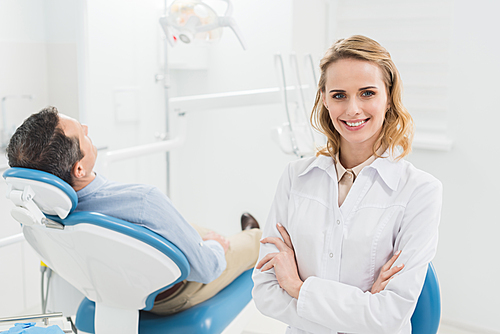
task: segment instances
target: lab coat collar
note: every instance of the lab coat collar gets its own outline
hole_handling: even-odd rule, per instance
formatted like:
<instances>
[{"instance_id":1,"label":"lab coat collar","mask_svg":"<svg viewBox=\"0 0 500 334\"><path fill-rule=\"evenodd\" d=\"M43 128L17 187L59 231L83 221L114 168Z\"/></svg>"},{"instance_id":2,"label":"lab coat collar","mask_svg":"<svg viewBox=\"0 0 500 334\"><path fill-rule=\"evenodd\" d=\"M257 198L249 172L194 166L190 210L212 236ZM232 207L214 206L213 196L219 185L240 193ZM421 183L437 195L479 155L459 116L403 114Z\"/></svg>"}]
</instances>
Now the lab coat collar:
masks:
<instances>
[{"instance_id":1,"label":"lab coat collar","mask_svg":"<svg viewBox=\"0 0 500 334\"><path fill-rule=\"evenodd\" d=\"M307 174L314 168L318 168L325 171L337 184L337 178L334 160L329 156L320 155L314 159L312 163L300 174L299 173L299 177Z\"/></svg>"},{"instance_id":2,"label":"lab coat collar","mask_svg":"<svg viewBox=\"0 0 500 334\"><path fill-rule=\"evenodd\" d=\"M386 185L393 191L397 190L402 170L403 164L395 159L388 150L381 155L381 158L377 158L375 161L364 168L372 168L377 171L377 172ZM299 175L299 177L307 174L314 168L318 168L323 170L336 182L338 182L334 161L331 157L320 155Z\"/></svg>"},{"instance_id":3,"label":"lab coat collar","mask_svg":"<svg viewBox=\"0 0 500 334\"><path fill-rule=\"evenodd\" d=\"M76 192L79 199L89 194L93 193L104 185L107 181L105 177L101 175L96 173L96 177L86 186L80 190Z\"/></svg>"},{"instance_id":4,"label":"lab coat collar","mask_svg":"<svg viewBox=\"0 0 500 334\"><path fill-rule=\"evenodd\" d=\"M366 167L375 169L381 178L388 187L393 191L397 190L398 186L401 176L403 165L402 161L397 161L393 155L388 150L382 154L381 158L377 158L372 164Z\"/></svg>"}]
</instances>

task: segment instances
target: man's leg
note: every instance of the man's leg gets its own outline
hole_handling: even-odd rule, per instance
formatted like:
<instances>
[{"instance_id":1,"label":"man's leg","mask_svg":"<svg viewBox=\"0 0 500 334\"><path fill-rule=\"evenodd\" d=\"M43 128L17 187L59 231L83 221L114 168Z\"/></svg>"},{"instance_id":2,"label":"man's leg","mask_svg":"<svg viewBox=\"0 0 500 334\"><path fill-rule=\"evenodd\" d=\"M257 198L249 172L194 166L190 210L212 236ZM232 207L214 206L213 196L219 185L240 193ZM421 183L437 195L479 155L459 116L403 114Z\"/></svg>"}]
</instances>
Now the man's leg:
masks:
<instances>
[{"instance_id":1,"label":"man's leg","mask_svg":"<svg viewBox=\"0 0 500 334\"><path fill-rule=\"evenodd\" d=\"M227 267L219 277L213 281L207 284L205 284L193 295L188 303L186 308L200 303L212 297L229 284L246 270L252 269L255 265L258 258L262 233L261 229L252 229L243 231L229 238L230 244L229 248L225 256L227 263Z\"/></svg>"},{"instance_id":2,"label":"man's leg","mask_svg":"<svg viewBox=\"0 0 500 334\"><path fill-rule=\"evenodd\" d=\"M163 300L156 302L151 312L164 315L178 312L198 304L212 297L229 284L245 271L254 267L258 257L262 232L260 229L249 229L241 232L229 238L230 244L229 248L225 255L227 263L225 271L215 280L207 284L185 281L183 286L177 291L169 297ZM211 230L194 225L193 226L202 237Z\"/></svg>"}]
</instances>

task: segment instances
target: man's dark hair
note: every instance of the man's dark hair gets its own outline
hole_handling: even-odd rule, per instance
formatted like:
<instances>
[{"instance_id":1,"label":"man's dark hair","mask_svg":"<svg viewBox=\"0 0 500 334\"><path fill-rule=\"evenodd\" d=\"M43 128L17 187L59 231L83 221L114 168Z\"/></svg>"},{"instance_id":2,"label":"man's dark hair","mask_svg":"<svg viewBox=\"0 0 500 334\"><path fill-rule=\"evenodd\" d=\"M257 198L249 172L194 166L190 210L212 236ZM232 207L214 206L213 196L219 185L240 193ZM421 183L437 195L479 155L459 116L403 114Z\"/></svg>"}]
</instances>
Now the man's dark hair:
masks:
<instances>
[{"instance_id":1,"label":"man's dark hair","mask_svg":"<svg viewBox=\"0 0 500 334\"><path fill-rule=\"evenodd\" d=\"M28 117L16 130L12 137L6 150L10 166L28 168L40 170L50 173L60 178L71 185L73 185L71 171L74 164L83 158L83 153L81 152L78 138L66 136L59 124L58 110L54 107L47 107L41 111Z\"/></svg>"}]
</instances>

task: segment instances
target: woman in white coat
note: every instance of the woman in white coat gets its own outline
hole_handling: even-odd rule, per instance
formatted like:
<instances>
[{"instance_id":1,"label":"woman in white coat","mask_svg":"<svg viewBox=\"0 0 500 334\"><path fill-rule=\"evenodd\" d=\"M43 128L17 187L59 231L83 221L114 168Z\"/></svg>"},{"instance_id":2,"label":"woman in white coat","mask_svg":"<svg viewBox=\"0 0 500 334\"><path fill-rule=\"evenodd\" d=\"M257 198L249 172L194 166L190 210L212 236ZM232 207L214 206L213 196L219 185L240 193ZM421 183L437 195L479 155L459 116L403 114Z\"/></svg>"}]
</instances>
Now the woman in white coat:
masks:
<instances>
[{"instance_id":1,"label":"woman in white coat","mask_svg":"<svg viewBox=\"0 0 500 334\"><path fill-rule=\"evenodd\" d=\"M378 42L363 36L353 36L338 41L331 46L320 63L321 74L316 100L311 119L315 127L327 136L327 145L319 151L316 157L298 160L289 164L281 178L263 235L259 260L253 275L255 284L253 295L258 309L264 314L289 324L288 333L412 333L410 320L424 282L428 265L436 253L441 206L442 185L436 178L418 169L402 158L410 152L413 133L413 120L402 104L402 81L389 53Z\"/></svg>"}]
</instances>

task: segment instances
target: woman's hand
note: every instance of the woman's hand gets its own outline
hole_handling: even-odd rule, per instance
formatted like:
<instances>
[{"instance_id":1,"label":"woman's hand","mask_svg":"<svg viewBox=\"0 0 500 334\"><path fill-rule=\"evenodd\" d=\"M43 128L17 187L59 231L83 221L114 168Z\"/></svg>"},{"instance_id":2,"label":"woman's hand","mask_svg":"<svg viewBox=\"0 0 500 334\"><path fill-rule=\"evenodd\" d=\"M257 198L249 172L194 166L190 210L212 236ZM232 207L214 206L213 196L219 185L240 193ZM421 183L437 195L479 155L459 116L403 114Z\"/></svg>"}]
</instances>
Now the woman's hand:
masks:
<instances>
[{"instance_id":1,"label":"woman's hand","mask_svg":"<svg viewBox=\"0 0 500 334\"><path fill-rule=\"evenodd\" d=\"M370 292L373 294L383 291L391 279L397 276L396 274L404 268L404 264L401 264L392 268L391 267L400 255L402 251L397 251L393 256L381 269L380 273L377 279L372 286Z\"/></svg>"},{"instance_id":2,"label":"woman's hand","mask_svg":"<svg viewBox=\"0 0 500 334\"><path fill-rule=\"evenodd\" d=\"M299 276L293 246L289 235L284 227L278 222L277 227L283 239L275 237L268 237L262 240L261 243L273 243L278 249L280 253L269 253L257 264L256 268L262 271L266 271L274 267L276 277L280 286L291 296L298 299L300 289L303 283Z\"/></svg>"}]
</instances>

